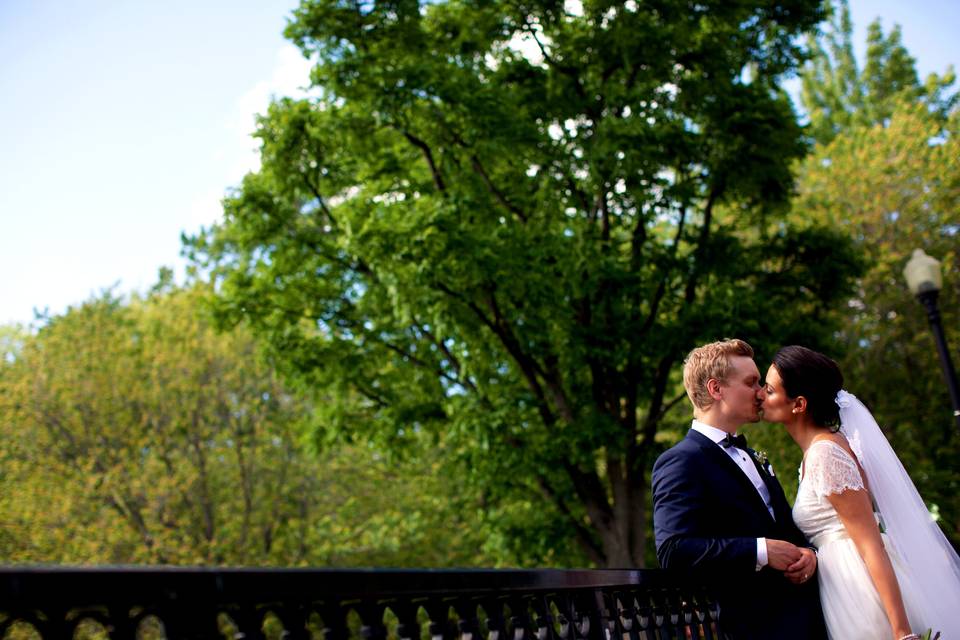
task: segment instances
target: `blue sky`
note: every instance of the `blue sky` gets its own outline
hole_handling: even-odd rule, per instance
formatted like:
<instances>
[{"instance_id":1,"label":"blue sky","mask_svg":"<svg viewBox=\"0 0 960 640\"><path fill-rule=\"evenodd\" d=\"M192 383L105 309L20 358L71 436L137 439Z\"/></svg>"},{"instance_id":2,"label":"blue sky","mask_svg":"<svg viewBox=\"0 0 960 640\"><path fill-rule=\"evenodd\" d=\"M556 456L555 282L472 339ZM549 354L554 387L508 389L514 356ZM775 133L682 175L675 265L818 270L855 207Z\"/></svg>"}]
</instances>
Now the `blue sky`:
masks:
<instances>
[{"instance_id":1,"label":"blue sky","mask_svg":"<svg viewBox=\"0 0 960 640\"><path fill-rule=\"evenodd\" d=\"M114 285L118 294L147 288L155 282L158 268L165 265L182 271L183 261L179 256L181 231L192 232L219 219L219 198L258 162L251 137L253 114L264 110L271 95L295 95L307 81L308 65L280 33L297 0L226 1L222 0L167 0L161 3L138 0L0 0L0 274L0 323L31 323L34 307L58 313ZM921 76L960 63L960 2L934 1L854 0L851 5L861 55L866 24L879 15L886 29L899 22L905 44L916 59Z\"/></svg>"}]
</instances>

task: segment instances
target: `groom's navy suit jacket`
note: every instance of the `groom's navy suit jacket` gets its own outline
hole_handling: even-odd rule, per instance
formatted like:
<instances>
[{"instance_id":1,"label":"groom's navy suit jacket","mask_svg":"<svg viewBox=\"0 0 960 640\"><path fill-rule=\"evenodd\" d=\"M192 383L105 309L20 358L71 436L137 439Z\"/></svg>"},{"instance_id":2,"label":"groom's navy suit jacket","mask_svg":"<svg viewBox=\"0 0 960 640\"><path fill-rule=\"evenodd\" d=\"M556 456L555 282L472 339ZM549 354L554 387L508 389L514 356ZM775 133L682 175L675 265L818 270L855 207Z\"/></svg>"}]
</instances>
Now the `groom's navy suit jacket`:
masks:
<instances>
[{"instance_id":1,"label":"groom's navy suit jacket","mask_svg":"<svg viewBox=\"0 0 960 640\"><path fill-rule=\"evenodd\" d=\"M802 585L793 585L782 574L768 567L756 572L757 538L786 540L800 546L809 546L803 535L793 522L791 510L778 481L758 464L758 470L768 489L775 519L771 515L753 484L723 449L704 435L691 429L684 439L659 457L653 469L654 523L658 559L663 568L687 569L714 587L720 606L720 623L725 633L736 640L761 639L801 640L826 638L815 577Z\"/></svg>"}]
</instances>

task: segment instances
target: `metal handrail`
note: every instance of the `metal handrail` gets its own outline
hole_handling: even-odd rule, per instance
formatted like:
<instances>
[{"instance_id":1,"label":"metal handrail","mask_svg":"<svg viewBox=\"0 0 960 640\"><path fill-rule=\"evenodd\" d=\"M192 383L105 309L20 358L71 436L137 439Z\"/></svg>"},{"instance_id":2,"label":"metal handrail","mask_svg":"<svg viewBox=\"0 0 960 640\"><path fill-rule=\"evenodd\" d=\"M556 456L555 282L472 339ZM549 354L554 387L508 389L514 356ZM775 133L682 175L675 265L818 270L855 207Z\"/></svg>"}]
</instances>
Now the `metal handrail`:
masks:
<instances>
[{"instance_id":1,"label":"metal handrail","mask_svg":"<svg viewBox=\"0 0 960 640\"><path fill-rule=\"evenodd\" d=\"M140 625L150 617L161 626L166 638L224 638L224 619L235 637L262 638L264 621L270 612L282 625L285 638L308 638L319 634L326 640L347 640L358 635L368 640L419 640L425 631L435 640L473 640L484 634L491 640L610 640L618 635L625 640L717 637L718 606L708 588L684 575L661 570L325 569L201 568L191 567L88 567L34 566L0 568L0 639L15 622L30 624L44 638L70 638L83 620L96 622L110 638L137 638ZM398 624L388 632L385 614L389 610Z\"/></svg>"}]
</instances>

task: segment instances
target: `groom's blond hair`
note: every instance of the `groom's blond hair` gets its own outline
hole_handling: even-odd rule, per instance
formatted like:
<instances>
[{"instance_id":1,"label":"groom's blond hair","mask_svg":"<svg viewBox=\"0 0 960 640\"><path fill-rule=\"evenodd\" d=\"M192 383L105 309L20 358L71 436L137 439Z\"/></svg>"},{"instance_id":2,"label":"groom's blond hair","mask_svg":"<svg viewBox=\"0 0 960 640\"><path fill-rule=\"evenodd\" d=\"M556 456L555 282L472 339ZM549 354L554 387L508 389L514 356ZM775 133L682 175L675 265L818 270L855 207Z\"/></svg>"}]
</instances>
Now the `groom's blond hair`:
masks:
<instances>
[{"instance_id":1,"label":"groom's blond hair","mask_svg":"<svg viewBox=\"0 0 960 640\"><path fill-rule=\"evenodd\" d=\"M710 407L713 401L707 389L707 383L711 378L724 382L732 369L731 359L736 356L754 357L754 351L750 345L741 339L727 339L697 347L690 352L684 361L683 378L684 386L689 399L696 408L704 410Z\"/></svg>"}]
</instances>

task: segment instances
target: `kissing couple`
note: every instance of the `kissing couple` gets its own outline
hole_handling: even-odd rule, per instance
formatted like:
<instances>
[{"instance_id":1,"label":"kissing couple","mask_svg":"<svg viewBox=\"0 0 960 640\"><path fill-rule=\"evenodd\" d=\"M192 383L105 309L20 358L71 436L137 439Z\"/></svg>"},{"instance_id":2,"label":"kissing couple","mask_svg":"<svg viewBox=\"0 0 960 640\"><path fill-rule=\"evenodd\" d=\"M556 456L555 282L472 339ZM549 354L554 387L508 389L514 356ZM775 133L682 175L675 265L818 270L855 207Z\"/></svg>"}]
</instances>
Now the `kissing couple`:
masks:
<instances>
[{"instance_id":1,"label":"kissing couple","mask_svg":"<svg viewBox=\"0 0 960 640\"><path fill-rule=\"evenodd\" d=\"M684 363L683 380L695 417L686 437L659 457L653 469L654 525L658 560L663 568L694 570L712 586L720 604L719 623L725 637L735 640L772 639L913 640L928 629L941 632L943 640L960 640L960 560L926 508L904 468L866 406L843 389L843 377L836 363L825 355L798 345L778 350L762 380L750 345L736 338L704 345L691 351ZM761 414L766 422L782 424L803 453L796 501L792 510L770 464L736 433L743 424L759 422Z\"/></svg>"}]
</instances>

